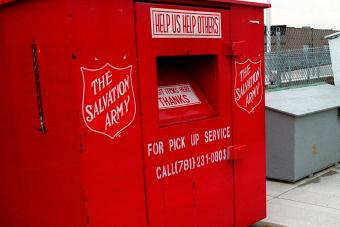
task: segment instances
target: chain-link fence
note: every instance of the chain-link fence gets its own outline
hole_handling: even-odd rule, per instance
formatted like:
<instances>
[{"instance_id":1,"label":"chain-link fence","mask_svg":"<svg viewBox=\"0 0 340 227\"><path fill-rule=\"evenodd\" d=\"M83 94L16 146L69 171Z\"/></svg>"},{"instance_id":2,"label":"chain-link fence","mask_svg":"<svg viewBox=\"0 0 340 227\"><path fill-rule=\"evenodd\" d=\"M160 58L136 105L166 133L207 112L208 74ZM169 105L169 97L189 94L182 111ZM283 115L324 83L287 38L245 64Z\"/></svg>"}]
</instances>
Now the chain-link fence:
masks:
<instances>
[{"instance_id":1,"label":"chain-link fence","mask_svg":"<svg viewBox=\"0 0 340 227\"><path fill-rule=\"evenodd\" d=\"M329 48L326 46L323 47L313 48L307 48L295 50L283 51L270 53L266 53L265 59L266 61L266 76L265 80L267 89L287 87L310 84L318 83L322 82L331 83L333 82L333 75L331 67L331 62Z\"/></svg>"}]
</instances>

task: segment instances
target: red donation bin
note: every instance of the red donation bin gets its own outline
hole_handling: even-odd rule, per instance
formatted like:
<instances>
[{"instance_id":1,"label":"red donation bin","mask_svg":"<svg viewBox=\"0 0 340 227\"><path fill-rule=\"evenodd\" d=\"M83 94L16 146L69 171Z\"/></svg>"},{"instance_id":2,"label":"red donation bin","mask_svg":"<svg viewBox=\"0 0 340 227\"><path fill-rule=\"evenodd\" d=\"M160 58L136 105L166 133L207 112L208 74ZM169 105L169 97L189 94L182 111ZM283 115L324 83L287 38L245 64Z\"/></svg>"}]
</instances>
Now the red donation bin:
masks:
<instances>
[{"instance_id":1,"label":"red donation bin","mask_svg":"<svg viewBox=\"0 0 340 227\"><path fill-rule=\"evenodd\" d=\"M0 86L2 110L0 114L2 125L0 145L0 226L15 227L155 226L247 226L265 218L265 209L264 71L263 9L270 5L232 0L168 0L150 1L104 0L84 1L80 0L20 1L0 1Z\"/></svg>"}]
</instances>

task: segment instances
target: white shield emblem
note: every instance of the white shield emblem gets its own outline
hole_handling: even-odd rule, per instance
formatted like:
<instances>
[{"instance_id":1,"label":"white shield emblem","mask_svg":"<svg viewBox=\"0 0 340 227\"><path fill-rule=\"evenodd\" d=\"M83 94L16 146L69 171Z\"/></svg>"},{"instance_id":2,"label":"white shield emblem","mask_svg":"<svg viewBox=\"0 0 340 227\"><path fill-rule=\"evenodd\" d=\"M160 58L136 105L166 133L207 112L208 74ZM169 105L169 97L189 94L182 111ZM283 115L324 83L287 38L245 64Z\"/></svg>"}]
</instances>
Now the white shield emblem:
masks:
<instances>
[{"instance_id":1,"label":"white shield emblem","mask_svg":"<svg viewBox=\"0 0 340 227\"><path fill-rule=\"evenodd\" d=\"M263 95L263 84L261 70L261 61L254 62L249 59L242 63L235 61L235 73L236 73L235 77L234 98L236 103L238 107L244 110L248 113L254 112L255 108L261 103Z\"/></svg>"},{"instance_id":2,"label":"white shield emblem","mask_svg":"<svg viewBox=\"0 0 340 227\"><path fill-rule=\"evenodd\" d=\"M94 132L105 135L113 139L119 136L123 130L130 126L136 116L136 104L132 81L132 65L125 68L117 68L107 63L103 67L96 69L92 69L81 67L81 70L83 78L83 90L82 111L84 122L89 129Z\"/></svg>"}]
</instances>

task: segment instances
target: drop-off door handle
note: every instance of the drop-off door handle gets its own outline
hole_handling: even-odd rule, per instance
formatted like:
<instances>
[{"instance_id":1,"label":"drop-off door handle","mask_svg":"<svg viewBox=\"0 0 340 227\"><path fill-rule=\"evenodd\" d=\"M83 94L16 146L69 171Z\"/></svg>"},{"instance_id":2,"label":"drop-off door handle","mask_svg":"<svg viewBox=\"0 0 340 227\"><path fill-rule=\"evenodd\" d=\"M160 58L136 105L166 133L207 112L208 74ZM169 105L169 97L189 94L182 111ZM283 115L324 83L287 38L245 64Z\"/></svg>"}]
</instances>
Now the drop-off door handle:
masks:
<instances>
[{"instance_id":1,"label":"drop-off door handle","mask_svg":"<svg viewBox=\"0 0 340 227\"><path fill-rule=\"evenodd\" d=\"M242 159L245 158L246 155L248 150L246 145L237 145L235 146L229 146L227 150L227 160L233 161L237 161Z\"/></svg>"}]
</instances>

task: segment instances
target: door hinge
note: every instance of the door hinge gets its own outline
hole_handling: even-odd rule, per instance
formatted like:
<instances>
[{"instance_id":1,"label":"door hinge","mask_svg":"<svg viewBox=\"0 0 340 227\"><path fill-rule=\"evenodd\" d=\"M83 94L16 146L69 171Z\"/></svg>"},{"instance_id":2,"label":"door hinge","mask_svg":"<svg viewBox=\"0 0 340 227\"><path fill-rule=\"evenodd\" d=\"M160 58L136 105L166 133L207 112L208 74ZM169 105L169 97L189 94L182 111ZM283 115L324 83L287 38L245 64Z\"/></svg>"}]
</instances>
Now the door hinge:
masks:
<instances>
[{"instance_id":1,"label":"door hinge","mask_svg":"<svg viewBox=\"0 0 340 227\"><path fill-rule=\"evenodd\" d=\"M237 161L245 158L246 154L247 154L248 150L246 145L237 145L235 146L229 146L227 150L227 160L233 161Z\"/></svg>"}]
</instances>

